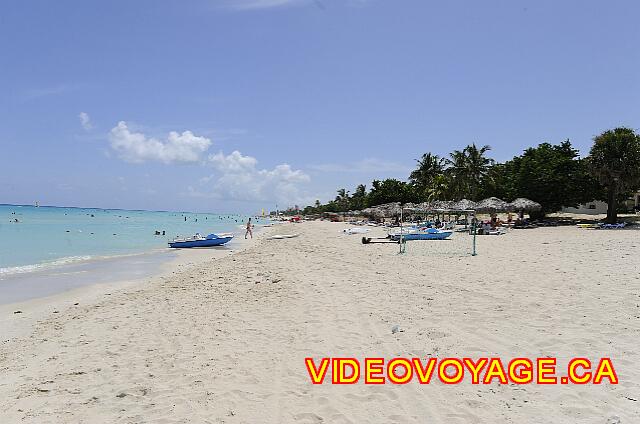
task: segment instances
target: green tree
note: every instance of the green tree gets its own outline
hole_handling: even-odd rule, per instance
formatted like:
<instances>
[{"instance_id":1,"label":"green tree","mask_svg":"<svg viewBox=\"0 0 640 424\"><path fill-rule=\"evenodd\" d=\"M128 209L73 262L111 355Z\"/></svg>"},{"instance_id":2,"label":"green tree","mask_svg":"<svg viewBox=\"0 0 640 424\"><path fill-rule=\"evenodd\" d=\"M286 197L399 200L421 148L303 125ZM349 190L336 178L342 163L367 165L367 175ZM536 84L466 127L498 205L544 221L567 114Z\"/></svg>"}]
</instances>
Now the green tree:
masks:
<instances>
[{"instance_id":1,"label":"green tree","mask_svg":"<svg viewBox=\"0 0 640 424\"><path fill-rule=\"evenodd\" d=\"M449 197L457 199L465 198L469 198L473 200L478 200L483 186L484 180L492 166L494 161L486 156L487 152L491 150L490 146L486 145L479 148L473 143L462 150L454 150L446 161L447 167L447 174L449 178Z\"/></svg>"},{"instance_id":2,"label":"green tree","mask_svg":"<svg viewBox=\"0 0 640 424\"><path fill-rule=\"evenodd\" d=\"M473 143L464 149L466 164L466 176L468 179L468 197L472 200L479 200L479 195L485 179L494 161L486 156L487 152L491 150L490 146L486 145L479 148Z\"/></svg>"},{"instance_id":3,"label":"green tree","mask_svg":"<svg viewBox=\"0 0 640 424\"><path fill-rule=\"evenodd\" d=\"M488 171L483 180L483 184L478 196L479 200L490 197L497 197L503 199L514 199L514 191L515 193L513 175L515 175L511 161L504 163L495 163Z\"/></svg>"},{"instance_id":4,"label":"green tree","mask_svg":"<svg viewBox=\"0 0 640 424\"><path fill-rule=\"evenodd\" d=\"M350 203L349 193L346 189L342 188L342 189L337 190L338 196L336 196L335 201L335 202L338 206L340 211L345 212L349 209Z\"/></svg>"},{"instance_id":5,"label":"green tree","mask_svg":"<svg viewBox=\"0 0 640 424\"><path fill-rule=\"evenodd\" d=\"M417 164L416 169L412 171L409 177L409 182L420 192L426 192L432 185L435 178L442 175L444 170L444 159L430 153L424 153L421 158L416 160Z\"/></svg>"},{"instance_id":6,"label":"green tree","mask_svg":"<svg viewBox=\"0 0 640 424\"><path fill-rule=\"evenodd\" d=\"M405 182L394 179L386 179L382 181L376 180L372 181L372 188L369 194L368 193L369 206L374 206L387 203L396 202L406 203L416 201L416 194L411 185Z\"/></svg>"},{"instance_id":7,"label":"green tree","mask_svg":"<svg viewBox=\"0 0 640 424\"><path fill-rule=\"evenodd\" d=\"M463 150L454 150L445 161L447 165L446 173L448 182L448 194L451 199L460 199L466 197L469 190L468 187L467 168L466 163L466 155Z\"/></svg>"},{"instance_id":8,"label":"green tree","mask_svg":"<svg viewBox=\"0 0 640 424\"><path fill-rule=\"evenodd\" d=\"M590 171L605 188L608 207L607 212L607 223L617 223L617 207L619 200L640 186L640 136L631 129L622 127L606 131L594 138L594 142L588 159Z\"/></svg>"},{"instance_id":9,"label":"green tree","mask_svg":"<svg viewBox=\"0 0 640 424\"><path fill-rule=\"evenodd\" d=\"M366 186L360 183L356 188L351 198L351 209L356 210L360 210L366 207L367 203L367 197Z\"/></svg>"},{"instance_id":10,"label":"green tree","mask_svg":"<svg viewBox=\"0 0 640 424\"><path fill-rule=\"evenodd\" d=\"M434 177L425 191L427 201L441 200L447 198L449 191L449 181L446 175L441 174Z\"/></svg>"},{"instance_id":11,"label":"green tree","mask_svg":"<svg viewBox=\"0 0 640 424\"><path fill-rule=\"evenodd\" d=\"M543 143L535 147L526 149L522 155L517 156L503 164L494 166L487 175L486 182L489 189L494 188L494 193L485 192L484 196L494 196L510 200L519 197L524 197L536 201L542 205L541 215L557 211L564 207L573 206L602 197L601 185L589 174L586 161L579 159L578 151L572 147L571 142L567 140L557 145Z\"/></svg>"}]
</instances>

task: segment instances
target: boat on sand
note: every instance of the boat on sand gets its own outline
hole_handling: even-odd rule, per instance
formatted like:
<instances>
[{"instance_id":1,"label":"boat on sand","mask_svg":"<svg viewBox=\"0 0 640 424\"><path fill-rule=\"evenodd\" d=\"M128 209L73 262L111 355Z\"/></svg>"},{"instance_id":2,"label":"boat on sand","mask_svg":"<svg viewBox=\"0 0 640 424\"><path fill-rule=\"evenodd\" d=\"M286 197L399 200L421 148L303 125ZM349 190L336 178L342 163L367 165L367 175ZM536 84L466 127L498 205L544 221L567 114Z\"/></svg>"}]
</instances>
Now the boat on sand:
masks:
<instances>
[{"instance_id":1,"label":"boat on sand","mask_svg":"<svg viewBox=\"0 0 640 424\"><path fill-rule=\"evenodd\" d=\"M453 230L442 230L434 228L412 228L408 229L404 229L389 233L389 239L396 241L400 240L401 235L403 240L443 240L449 237L453 234Z\"/></svg>"},{"instance_id":2,"label":"boat on sand","mask_svg":"<svg viewBox=\"0 0 640 424\"><path fill-rule=\"evenodd\" d=\"M183 248L206 247L220 246L230 241L234 237L231 233L210 234L205 237L196 232L195 236L184 238L177 237L168 243L171 248Z\"/></svg>"}]
</instances>

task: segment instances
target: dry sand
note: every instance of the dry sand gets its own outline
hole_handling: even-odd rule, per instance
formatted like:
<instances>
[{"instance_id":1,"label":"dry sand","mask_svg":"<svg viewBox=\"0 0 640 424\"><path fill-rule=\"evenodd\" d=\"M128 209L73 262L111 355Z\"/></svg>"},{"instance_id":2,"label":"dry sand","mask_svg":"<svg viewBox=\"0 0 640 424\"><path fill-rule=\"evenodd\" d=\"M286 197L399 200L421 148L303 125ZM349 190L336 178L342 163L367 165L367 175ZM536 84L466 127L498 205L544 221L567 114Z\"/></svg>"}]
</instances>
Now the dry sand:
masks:
<instances>
[{"instance_id":1,"label":"dry sand","mask_svg":"<svg viewBox=\"0 0 640 424\"><path fill-rule=\"evenodd\" d=\"M640 422L640 231L603 231L556 228L513 231L506 235L478 237L479 257L468 256L469 237L460 233L445 242L413 242L405 255L397 255L397 244L361 245L359 236L341 235L344 224L315 222L282 225L267 231L300 234L296 239L257 241L241 252L221 258L208 258L152 280L116 290L29 324L30 334L4 341L0 347L0 409L3 423L23 422L286 423L636 423ZM303 362L306 356L403 357L557 356L560 361L573 356L611 357L620 379L619 385L470 385L445 385L435 381L429 385L311 385ZM29 319L28 305L21 314L10 315L9 320ZM392 334L394 325L403 330Z\"/></svg>"}]
</instances>

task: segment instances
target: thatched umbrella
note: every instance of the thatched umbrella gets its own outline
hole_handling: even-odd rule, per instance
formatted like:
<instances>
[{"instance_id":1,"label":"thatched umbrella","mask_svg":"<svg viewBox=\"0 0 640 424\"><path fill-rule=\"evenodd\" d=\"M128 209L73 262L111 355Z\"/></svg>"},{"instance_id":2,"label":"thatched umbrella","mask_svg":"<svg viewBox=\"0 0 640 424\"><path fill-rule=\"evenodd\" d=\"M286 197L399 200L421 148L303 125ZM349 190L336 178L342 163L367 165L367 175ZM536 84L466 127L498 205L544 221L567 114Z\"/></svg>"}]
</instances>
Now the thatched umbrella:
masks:
<instances>
[{"instance_id":1,"label":"thatched umbrella","mask_svg":"<svg viewBox=\"0 0 640 424\"><path fill-rule=\"evenodd\" d=\"M374 216L381 217L393 217L401 214L401 207L399 202L395 202L391 203L379 205L369 208Z\"/></svg>"},{"instance_id":2,"label":"thatched umbrella","mask_svg":"<svg viewBox=\"0 0 640 424\"><path fill-rule=\"evenodd\" d=\"M417 210L423 211L427 211L432 209L432 204L429 202L421 202L423 203L418 203L414 205L414 209Z\"/></svg>"},{"instance_id":3,"label":"thatched umbrella","mask_svg":"<svg viewBox=\"0 0 640 424\"><path fill-rule=\"evenodd\" d=\"M467 199L460 199L462 200L456 202L452 205L452 209L461 210L475 210L477 206L477 203Z\"/></svg>"},{"instance_id":4,"label":"thatched umbrella","mask_svg":"<svg viewBox=\"0 0 640 424\"><path fill-rule=\"evenodd\" d=\"M476 210L482 212L503 212L509 210L509 203L506 202L498 198L494 197L490 197L479 202L476 206Z\"/></svg>"},{"instance_id":5,"label":"thatched umbrella","mask_svg":"<svg viewBox=\"0 0 640 424\"><path fill-rule=\"evenodd\" d=\"M543 207L538 203L529 199L523 198L517 198L509 204L510 209L516 211L535 211L539 210Z\"/></svg>"},{"instance_id":6,"label":"thatched umbrella","mask_svg":"<svg viewBox=\"0 0 640 424\"><path fill-rule=\"evenodd\" d=\"M395 202L387 204L386 204L384 209L386 213L385 217L392 217L399 216L402 212L402 208L400 202Z\"/></svg>"},{"instance_id":7,"label":"thatched umbrella","mask_svg":"<svg viewBox=\"0 0 640 424\"><path fill-rule=\"evenodd\" d=\"M438 200L438 201L433 202L433 204L431 205L433 209L452 209L453 202L451 201L442 201Z\"/></svg>"},{"instance_id":8,"label":"thatched umbrella","mask_svg":"<svg viewBox=\"0 0 640 424\"><path fill-rule=\"evenodd\" d=\"M375 217L378 215L378 211L375 209L371 207L370 208L366 208L361 211L361 213L365 216Z\"/></svg>"}]
</instances>

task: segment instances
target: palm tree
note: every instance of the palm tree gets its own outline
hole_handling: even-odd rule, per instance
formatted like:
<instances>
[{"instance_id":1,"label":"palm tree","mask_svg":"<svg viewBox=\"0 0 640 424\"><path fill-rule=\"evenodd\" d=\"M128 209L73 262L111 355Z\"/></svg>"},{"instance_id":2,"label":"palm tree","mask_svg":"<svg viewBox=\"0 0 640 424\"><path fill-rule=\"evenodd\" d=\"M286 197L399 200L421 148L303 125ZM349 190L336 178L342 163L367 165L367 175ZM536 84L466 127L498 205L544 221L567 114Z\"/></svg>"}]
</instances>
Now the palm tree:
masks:
<instances>
[{"instance_id":1,"label":"palm tree","mask_svg":"<svg viewBox=\"0 0 640 424\"><path fill-rule=\"evenodd\" d=\"M409 179L412 184L420 189L424 189L428 188L435 177L443 173L444 163L444 159L430 153L424 153L420 159L415 159L418 164L416 169L411 172Z\"/></svg>"},{"instance_id":2,"label":"palm tree","mask_svg":"<svg viewBox=\"0 0 640 424\"><path fill-rule=\"evenodd\" d=\"M606 131L594 138L594 142L588 159L590 170L593 174L605 188L607 193L607 222L614 224L617 220L617 206L619 198L638 188L640 184L640 135L636 134L632 129L624 127Z\"/></svg>"},{"instance_id":3,"label":"palm tree","mask_svg":"<svg viewBox=\"0 0 640 424\"><path fill-rule=\"evenodd\" d=\"M352 207L357 210L365 208L366 203L366 197L367 195L366 190L366 186L360 183L356 188L351 198Z\"/></svg>"},{"instance_id":4,"label":"palm tree","mask_svg":"<svg viewBox=\"0 0 640 424\"><path fill-rule=\"evenodd\" d=\"M477 148L474 142L463 150L466 154L467 170L467 175L469 186L469 196L471 200L478 200L478 195L481 189L484 178L486 177L494 161L486 156L486 153L491 150L491 146L487 145Z\"/></svg>"},{"instance_id":5,"label":"palm tree","mask_svg":"<svg viewBox=\"0 0 640 424\"><path fill-rule=\"evenodd\" d=\"M472 200L477 200L483 181L494 162L492 159L486 157L486 153L492 148L487 145L479 148L473 143L462 150L455 150L450 154L450 158L445 160L448 166L447 173L450 178L450 188L452 197L457 198L468 198Z\"/></svg>"},{"instance_id":6,"label":"palm tree","mask_svg":"<svg viewBox=\"0 0 640 424\"><path fill-rule=\"evenodd\" d=\"M350 198L349 197L349 193L346 189L342 188L342 189L337 190L338 196L336 196L335 202L339 204L343 212L346 212L347 209L348 211Z\"/></svg>"},{"instance_id":7,"label":"palm tree","mask_svg":"<svg viewBox=\"0 0 640 424\"><path fill-rule=\"evenodd\" d=\"M442 200L448 197L449 191L449 182L447 176L443 174L441 174L434 177L430 185L426 190L427 201Z\"/></svg>"},{"instance_id":8,"label":"palm tree","mask_svg":"<svg viewBox=\"0 0 640 424\"><path fill-rule=\"evenodd\" d=\"M448 167L446 171L449 182L449 194L452 199L459 199L467 197L468 187L467 160L465 151L455 150L449 154L450 157L445 161Z\"/></svg>"}]
</instances>

